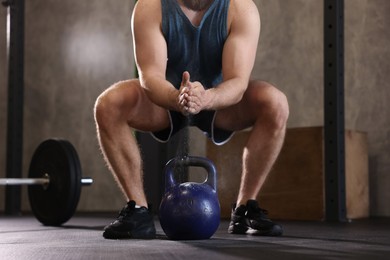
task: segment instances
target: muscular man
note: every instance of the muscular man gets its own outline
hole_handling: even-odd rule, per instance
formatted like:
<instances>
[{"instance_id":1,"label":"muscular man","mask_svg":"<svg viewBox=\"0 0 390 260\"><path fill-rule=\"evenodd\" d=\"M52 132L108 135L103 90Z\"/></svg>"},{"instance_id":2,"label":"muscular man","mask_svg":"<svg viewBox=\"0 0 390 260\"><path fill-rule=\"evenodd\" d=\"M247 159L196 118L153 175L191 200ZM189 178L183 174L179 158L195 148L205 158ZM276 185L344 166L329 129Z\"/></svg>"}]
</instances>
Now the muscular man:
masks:
<instances>
[{"instance_id":1,"label":"muscular man","mask_svg":"<svg viewBox=\"0 0 390 260\"><path fill-rule=\"evenodd\" d=\"M228 232L233 234L282 235L282 228L268 218L265 211L259 207L256 198L282 147L288 115L288 105L286 96L269 83L249 79L254 65L260 31L260 19L258 10L252 0L139 0L134 9L132 20L132 28L136 63L139 71L140 78L116 83L101 94L96 103L95 114L99 141L106 161L126 197L128 202L114 222L105 227L103 236L110 239L127 238L155 238L154 222L147 209L147 202L143 187L142 165L139 148L132 133L133 129L152 133L156 139L165 142L183 126L187 116L191 125L200 128L216 144L222 144L228 141L233 132L251 127L250 134L243 152L242 160L243 166L238 197L233 208Z\"/></svg>"}]
</instances>

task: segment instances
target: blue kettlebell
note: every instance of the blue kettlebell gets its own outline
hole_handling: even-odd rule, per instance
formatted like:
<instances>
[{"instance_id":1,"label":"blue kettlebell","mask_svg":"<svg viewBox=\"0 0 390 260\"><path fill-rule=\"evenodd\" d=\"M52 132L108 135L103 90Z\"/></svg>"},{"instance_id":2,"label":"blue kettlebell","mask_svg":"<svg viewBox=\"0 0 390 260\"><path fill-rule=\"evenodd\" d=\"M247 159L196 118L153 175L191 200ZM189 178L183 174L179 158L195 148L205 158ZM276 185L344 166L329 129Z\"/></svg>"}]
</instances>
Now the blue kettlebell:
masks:
<instances>
[{"instance_id":1,"label":"blue kettlebell","mask_svg":"<svg viewBox=\"0 0 390 260\"><path fill-rule=\"evenodd\" d=\"M169 239L176 240L191 240L208 239L215 233L218 228L220 221L220 206L216 190L216 169L213 163L208 158L189 156L182 158L173 158L165 165L165 194L162 199L159 210L159 216L161 227ZM174 178L174 168L184 166L194 166L203 167L208 173L207 179L202 183L188 182L177 184Z\"/></svg>"}]
</instances>

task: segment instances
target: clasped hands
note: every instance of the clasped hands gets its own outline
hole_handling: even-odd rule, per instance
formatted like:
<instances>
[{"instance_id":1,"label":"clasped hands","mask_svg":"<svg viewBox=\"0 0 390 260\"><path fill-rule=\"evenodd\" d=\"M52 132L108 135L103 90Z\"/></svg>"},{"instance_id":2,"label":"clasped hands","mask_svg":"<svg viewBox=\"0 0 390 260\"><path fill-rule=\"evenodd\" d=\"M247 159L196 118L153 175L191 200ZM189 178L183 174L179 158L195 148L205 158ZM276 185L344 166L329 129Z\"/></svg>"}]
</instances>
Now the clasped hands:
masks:
<instances>
[{"instance_id":1,"label":"clasped hands","mask_svg":"<svg viewBox=\"0 0 390 260\"><path fill-rule=\"evenodd\" d=\"M190 74L186 70L183 74L180 89L179 88L178 105L179 109L182 114L187 116L197 114L201 111L205 109L207 104L207 91L200 82L196 81L192 82L190 80Z\"/></svg>"}]
</instances>

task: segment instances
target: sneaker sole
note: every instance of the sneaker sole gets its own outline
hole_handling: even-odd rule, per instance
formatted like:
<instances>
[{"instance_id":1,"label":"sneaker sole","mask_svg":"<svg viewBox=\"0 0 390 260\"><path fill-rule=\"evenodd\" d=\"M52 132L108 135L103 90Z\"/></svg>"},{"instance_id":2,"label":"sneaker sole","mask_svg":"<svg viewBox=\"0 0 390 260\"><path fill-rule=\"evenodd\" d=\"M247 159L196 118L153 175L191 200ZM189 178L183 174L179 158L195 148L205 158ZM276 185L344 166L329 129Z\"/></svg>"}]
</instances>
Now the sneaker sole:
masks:
<instances>
[{"instance_id":1,"label":"sneaker sole","mask_svg":"<svg viewBox=\"0 0 390 260\"><path fill-rule=\"evenodd\" d=\"M246 233L248 229L249 228L245 225L230 225L228 229L228 233L233 234L246 234Z\"/></svg>"},{"instance_id":2,"label":"sneaker sole","mask_svg":"<svg viewBox=\"0 0 390 260\"><path fill-rule=\"evenodd\" d=\"M258 230L250 228L249 228L246 233L247 234L255 236L281 236L283 233L283 231L278 229L264 230Z\"/></svg>"},{"instance_id":3,"label":"sneaker sole","mask_svg":"<svg viewBox=\"0 0 390 260\"><path fill-rule=\"evenodd\" d=\"M229 226L228 231L228 233L233 234L245 235L262 236L281 236L283 233L282 229L276 228L269 230L258 230L245 226Z\"/></svg>"},{"instance_id":4,"label":"sneaker sole","mask_svg":"<svg viewBox=\"0 0 390 260\"><path fill-rule=\"evenodd\" d=\"M152 239L156 238L156 231L152 229L146 231L138 232L121 232L113 230L108 229L103 232L103 237L107 239Z\"/></svg>"}]
</instances>

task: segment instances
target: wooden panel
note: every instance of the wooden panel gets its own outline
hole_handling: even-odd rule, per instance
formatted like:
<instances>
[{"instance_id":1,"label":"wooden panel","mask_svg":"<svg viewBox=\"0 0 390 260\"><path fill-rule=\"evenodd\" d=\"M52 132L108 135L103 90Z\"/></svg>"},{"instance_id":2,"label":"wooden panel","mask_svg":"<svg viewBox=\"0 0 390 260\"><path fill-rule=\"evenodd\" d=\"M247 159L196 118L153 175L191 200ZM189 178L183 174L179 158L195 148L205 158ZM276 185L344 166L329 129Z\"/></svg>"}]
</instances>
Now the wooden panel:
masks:
<instances>
[{"instance_id":1,"label":"wooden panel","mask_svg":"<svg viewBox=\"0 0 390 260\"><path fill-rule=\"evenodd\" d=\"M368 152L367 136L365 133L353 131L346 131L346 172L346 196L347 218L353 219L369 217L369 197Z\"/></svg>"},{"instance_id":2,"label":"wooden panel","mask_svg":"<svg viewBox=\"0 0 390 260\"><path fill-rule=\"evenodd\" d=\"M269 175L262 189L258 198L262 207L268 209L270 218L283 219L293 219L302 220L313 219L318 220L323 218L324 214L324 196L323 151L322 144L323 132L321 127L312 127L310 128L302 128L288 129L286 136L285 142L279 157L273 169Z\"/></svg>"}]
</instances>

